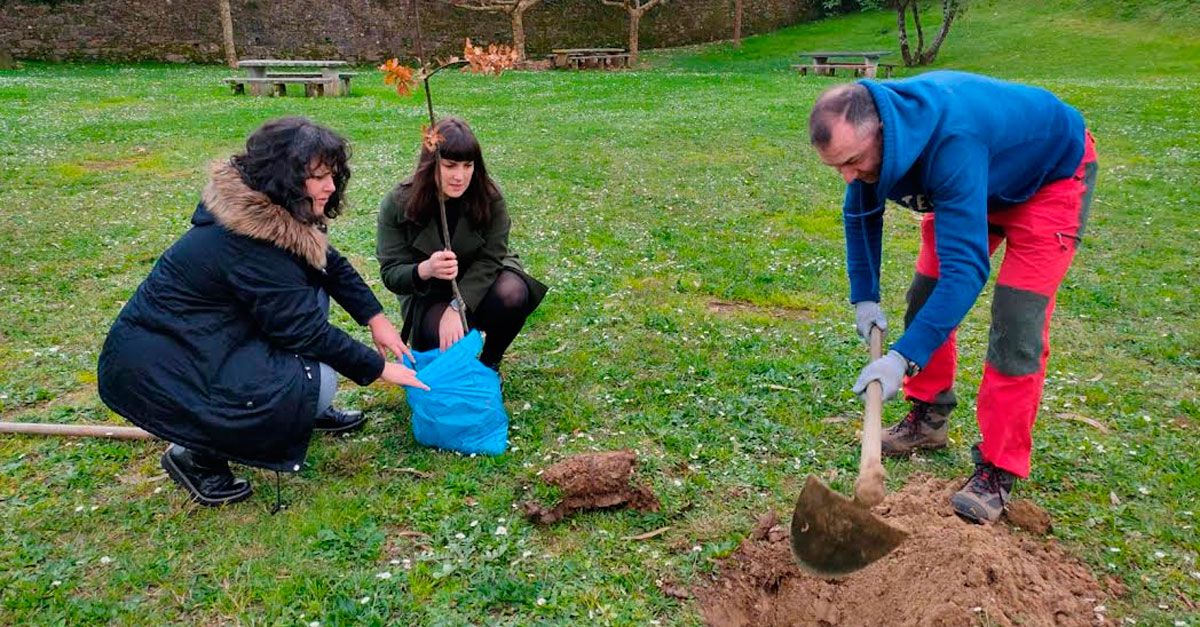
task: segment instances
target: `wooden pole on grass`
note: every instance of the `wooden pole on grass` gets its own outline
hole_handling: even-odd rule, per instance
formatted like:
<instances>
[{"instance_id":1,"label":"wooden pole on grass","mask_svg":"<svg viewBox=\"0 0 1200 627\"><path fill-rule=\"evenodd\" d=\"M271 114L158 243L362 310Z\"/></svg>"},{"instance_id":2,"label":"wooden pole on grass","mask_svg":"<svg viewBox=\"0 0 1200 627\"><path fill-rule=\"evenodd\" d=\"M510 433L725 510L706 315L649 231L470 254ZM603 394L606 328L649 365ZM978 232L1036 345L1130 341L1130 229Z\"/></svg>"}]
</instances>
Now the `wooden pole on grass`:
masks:
<instances>
[{"instance_id":1,"label":"wooden pole on grass","mask_svg":"<svg viewBox=\"0 0 1200 627\"><path fill-rule=\"evenodd\" d=\"M0 433L78 437L98 437L125 440L145 440L156 439L155 436L137 427L130 427L88 424L57 424L12 422L0 421Z\"/></svg>"}]
</instances>

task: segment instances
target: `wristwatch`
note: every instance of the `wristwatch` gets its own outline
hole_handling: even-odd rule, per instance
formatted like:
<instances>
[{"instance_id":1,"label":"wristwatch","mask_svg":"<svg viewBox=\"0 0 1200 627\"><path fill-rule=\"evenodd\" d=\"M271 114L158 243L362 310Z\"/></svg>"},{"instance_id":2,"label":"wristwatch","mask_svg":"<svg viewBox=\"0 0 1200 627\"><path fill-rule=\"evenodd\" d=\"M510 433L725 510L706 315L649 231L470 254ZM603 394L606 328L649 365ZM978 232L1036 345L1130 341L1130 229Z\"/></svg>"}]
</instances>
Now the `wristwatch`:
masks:
<instances>
[{"instance_id":1,"label":"wristwatch","mask_svg":"<svg viewBox=\"0 0 1200 627\"><path fill-rule=\"evenodd\" d=\"M915 362L908 360L905 356L906 367L905 371L905 375L911 377L917 375L921 369L919 365Z\"/></svg>"},{"instance_id":2,"label":"wristwatch","mask_svg":"<svg viewBox=\"0 0 1200 627\"><path fill-rule=\"evenodd\" d=\"M457 312L461 312L463 303L459 298L455 297L449 303L450 308Z\"/></svg>"}]
</instances>

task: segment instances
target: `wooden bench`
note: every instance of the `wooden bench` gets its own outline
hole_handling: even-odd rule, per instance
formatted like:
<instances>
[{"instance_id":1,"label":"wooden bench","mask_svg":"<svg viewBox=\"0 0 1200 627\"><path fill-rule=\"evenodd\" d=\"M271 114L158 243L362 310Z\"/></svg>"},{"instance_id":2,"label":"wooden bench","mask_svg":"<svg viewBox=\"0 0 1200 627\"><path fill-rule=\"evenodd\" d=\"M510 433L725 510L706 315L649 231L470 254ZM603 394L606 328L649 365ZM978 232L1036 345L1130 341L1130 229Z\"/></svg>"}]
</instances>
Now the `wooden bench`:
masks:
<instances>
[{"instance_id":1,"label":"wooden bench","mask_svg":"<svg viewBox=\"0 0 1200 627\"><path fill-rule=\"evenodd\" d=\"M793 65L802 75L806 75L811 71L814 75L823 76L834 76L838 68L852 71L855 76L864 76L870 78L876 78L881 68L885 77L890 77L894 65L878 63L881 57L890 55L892 51L884 50L873 51L824 51L802 52L798 55L803 59L807 58L810 62Z\"/></svg>"},{"instance_id":2,"label":"wooden bench","mask_svg":"<svg viewBox=\"0 0 1200 627\"><path fill-rule=\"evenodd\" d=\"M552 49L553 54L547 56L552 68L564 69L607 68L628 67L631 55L621 48L574 48L570 49Z\"/></svg>"},{"instance_id":3,"label":"wooden bench","mask_svg":"<svg viewBox=\"0 0 1200 627\"><path fill-rule=\"evenodd\" d=\"M620 53L618 54L605 54L578 56L572 56L568 58L568 65L571 69L598 68L607 68L628 67L629 61L631 55L627 53Z\"/></svg>"},{"instance_id":4,"label":"wooden bench","mask_svg":"<svg viewBox=\"0 0 1200 627\"><path fill-rule=\"evenodd\" d=\"M341 60L273 59L245 59L238 61L238 68L243 69L248 73L243 77L231 77L224 79L235 94L270 95L284 95L288 84L304 84L305 96L339 96L348 94L350 78L355 74L340 71L349 64Z\"/></svg>"},{"instance_id":5,"label":"wooden bench","mask_svg":"<svg viewBox=\"0 0 1200 627\"><path fill-rule=\"evenodd\" d=\"M799 64L791 66L799 71L801 75L807 75L809 71L818 76L834 76L837 69L845 69L853 71L854 76L865 76L869 78L877 78L881 73L883 78L892 77L895 64L876 64L872 66L861 63L828 63Z\"/></svg>"},{"instance_id":6,"label":"wooden bench","mask_svg":"<svg viewBox=\"0 0 1200 627\"><path fill-rule=\"evenodd\" d=\"M270 96L282 96L286 94L286 84L303 84L306 97L323 96L329 79L318 72L281 72L279 73L269 73L264 77L229 77L222 80L229 84L234 94L244 94L247 85L258 85L271 86ZM347 72L337 74L340 85L339 93L348 94L352 77L359 73Z\"/></svg>"}]
</instances>

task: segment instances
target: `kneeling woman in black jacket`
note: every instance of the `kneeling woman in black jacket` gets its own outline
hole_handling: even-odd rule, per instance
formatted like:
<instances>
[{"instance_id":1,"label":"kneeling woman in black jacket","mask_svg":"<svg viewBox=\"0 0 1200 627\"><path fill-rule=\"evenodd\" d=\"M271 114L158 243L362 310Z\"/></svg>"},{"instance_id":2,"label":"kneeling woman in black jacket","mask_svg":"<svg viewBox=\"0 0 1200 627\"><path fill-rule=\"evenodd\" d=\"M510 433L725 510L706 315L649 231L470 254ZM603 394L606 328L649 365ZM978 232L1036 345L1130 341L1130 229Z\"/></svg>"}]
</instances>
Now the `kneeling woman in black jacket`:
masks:
<instances>
[{"instance_id":1,"label":"kneeling woman in black jacket","mask_svg":"<svg viewBox=\"0 0 1200 627\"><path fill-rule=\"evenodd\" d=\"M362 425L361 412L343 412L332 408L337 372L364 386L378 379L394 384L424 387L412 370L385 358L388 351L398 357L408 350L372 292L347 260L327 242L326 224L338 214L349 174L347 143L332 131L302 118L285 118L265 124L248 138L245 152L212 166L211 179L191 220L193 226L163 254L114 322L99 358L99 393L109 408L171 444L161 459L165 471L200 503L212 506L244 500L252 491L247 480L234 478L228 460L278 471L299 471L313 430L344 432ZM329 297L338 303L360 324L370 326L375 351L328 322Z\"/></svg>"}]
</instances>

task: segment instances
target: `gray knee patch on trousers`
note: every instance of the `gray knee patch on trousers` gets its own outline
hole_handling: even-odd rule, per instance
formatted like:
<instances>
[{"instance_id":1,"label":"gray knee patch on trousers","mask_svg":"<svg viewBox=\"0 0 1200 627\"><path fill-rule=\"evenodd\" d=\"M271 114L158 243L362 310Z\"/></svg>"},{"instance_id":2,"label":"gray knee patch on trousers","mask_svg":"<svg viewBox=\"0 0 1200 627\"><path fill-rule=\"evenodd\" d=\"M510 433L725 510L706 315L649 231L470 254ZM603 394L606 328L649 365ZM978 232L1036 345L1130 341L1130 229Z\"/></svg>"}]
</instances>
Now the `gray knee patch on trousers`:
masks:
<instances>
[{"instance_id":1,"label":"gray knee patch on trousers","mask_svg":"<svg viewBox=\"0 0 1200 627\"><path fill-rule=\"evenodd\" d=\"M1086 187L1086 191L1081 201L1080 224L1077 234L1079 238L1083 237L1090 215L1090 211L1095 191L1096 182L1098 171L1098 163L1094 161L1085 164L1085 172L1083 183Z\"/></svg>"},{"instance_id":2,"label":"gray knee patch on trousers","mask_svg":"<svg viewBox=\"0 0 1200 627\"><path fill-rule=\"evenodd\" d=\"M319 417L332 406L333 399L337 390L338 384L336 371L330 366L320 361L319 366L320 385L317 406L316 416Z\"/></svg>"},{"instance_id":3,"label":"gray knee patch on trousers","mask_svg":"<svg viewBox=\"0 0 1200 627\"><path fill-rule=\"evenodd\" d=\"M1039 372L1041 363L1041 356L1044 349L1043 334L1050 298L1030 291L997 284L992 305L992 319L987 356L987 362L1000 373L1007 376L1020 376Z\"/></svg>"},{"instance_id":4,"label":"gray knee patch on trousers","mask_svg":"<svg viewBox=\"0 0 1200 627\"><path fill-rule=\"evenodd\" d=\"M915 273L914 277L909 289L906 294L907 307L904 318L905 327L907 328L928 299L932 293L937 284L937 279L920 273Z\"/></svg>"}]
</instances>

